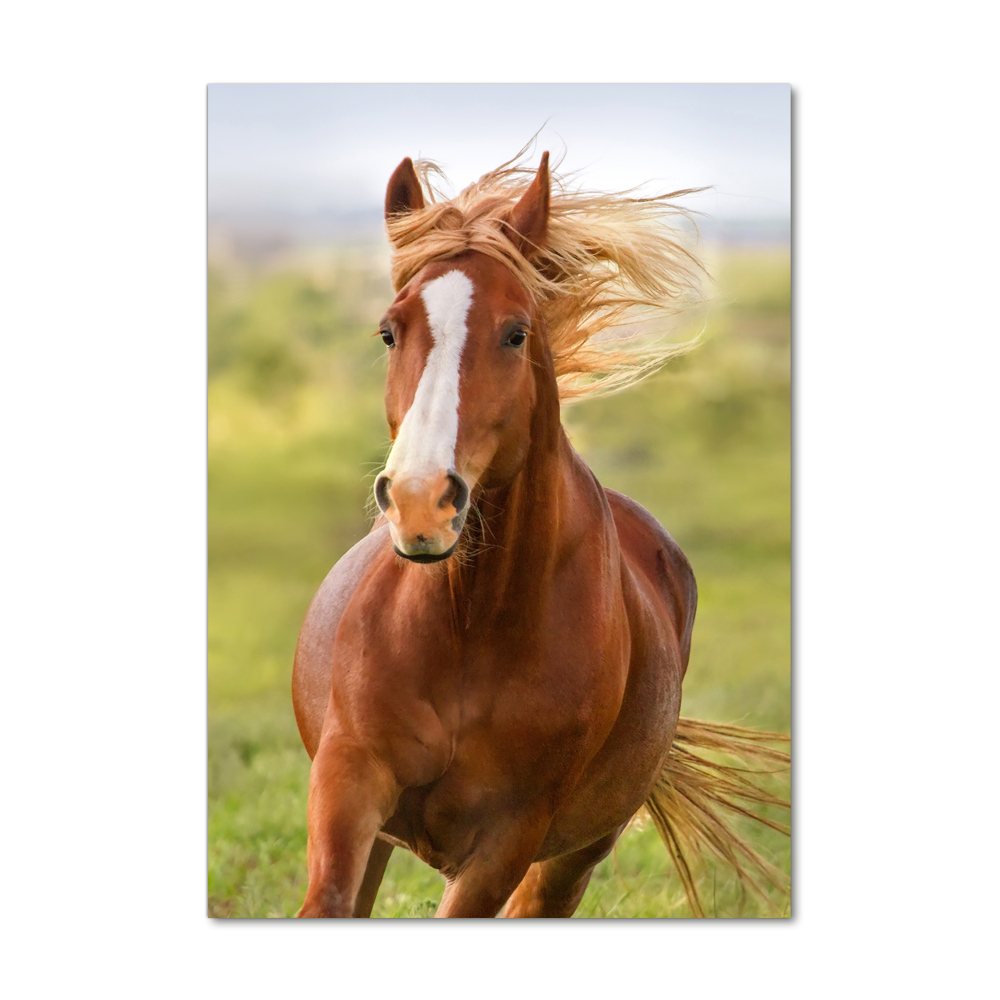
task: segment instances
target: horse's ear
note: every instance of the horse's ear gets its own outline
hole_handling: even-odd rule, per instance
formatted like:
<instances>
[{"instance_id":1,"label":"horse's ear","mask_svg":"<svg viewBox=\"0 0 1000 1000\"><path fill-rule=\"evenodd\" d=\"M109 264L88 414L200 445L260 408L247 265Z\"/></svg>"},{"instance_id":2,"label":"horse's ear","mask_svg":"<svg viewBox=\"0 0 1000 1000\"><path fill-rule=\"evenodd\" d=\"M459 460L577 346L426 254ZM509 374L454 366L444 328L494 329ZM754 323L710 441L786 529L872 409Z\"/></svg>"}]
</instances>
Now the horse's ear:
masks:
<instances>
[{"instance_id":1,"label":"horse's ear","mask_svg":"<svg viewBox=\"0 0 1000 1000\"><path fill-rule=\"evenodd\" d=\"M409 212L423 208L425 204L419 180L416 174L411 158L407 157L397 166L388 183L385 201L385 213L386 219L393 215Z\"/></svg>"},{"instance_id":2,"label":"horse's ear","mask_svg":"<svg viewBox=\"0 0 1000 1000\"><path fill-rule=\"evenodd\" d=\"M512 210L506 225L507 233L524 256L529 257L543 246L546 236L549 213L550 185L549 166L549 154L546 150L542 156L539 168L535 177L525 193Z\"/></svg>"}]
</instances>

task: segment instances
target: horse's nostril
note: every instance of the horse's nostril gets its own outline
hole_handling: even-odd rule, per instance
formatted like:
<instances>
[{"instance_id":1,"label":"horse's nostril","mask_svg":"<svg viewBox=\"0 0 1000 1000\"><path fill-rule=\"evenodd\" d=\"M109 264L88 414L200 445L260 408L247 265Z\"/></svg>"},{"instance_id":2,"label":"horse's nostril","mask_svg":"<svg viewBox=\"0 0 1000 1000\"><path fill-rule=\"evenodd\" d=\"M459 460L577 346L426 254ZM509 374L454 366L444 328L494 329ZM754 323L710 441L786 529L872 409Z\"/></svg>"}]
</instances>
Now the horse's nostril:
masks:
<instances>
[{"instance_id":1,"label":"horse's nostril","mask_svg":"<svg viewBox=\"0 0 1000 1000\"><path fill-rule=\"evenodd\" d=\"M469 501L470 490L467 484L461 476L453 471L448 474L450 485L442 500L442 505L451 504L459 515L464 511Z\"/></svg>"},{"instance_id":2,"label":"horse's nostril","mask_svg":"<svg viewBox=\"0 0 1000 1000\"><path fill-rule=\"evenodd\" d=\"M376 502L380 510L385 514L391 505L391 500L389 496L389 490L393 482L383 473L377 477L374 488L374 494Z\"/></svg>"}]
</instances>

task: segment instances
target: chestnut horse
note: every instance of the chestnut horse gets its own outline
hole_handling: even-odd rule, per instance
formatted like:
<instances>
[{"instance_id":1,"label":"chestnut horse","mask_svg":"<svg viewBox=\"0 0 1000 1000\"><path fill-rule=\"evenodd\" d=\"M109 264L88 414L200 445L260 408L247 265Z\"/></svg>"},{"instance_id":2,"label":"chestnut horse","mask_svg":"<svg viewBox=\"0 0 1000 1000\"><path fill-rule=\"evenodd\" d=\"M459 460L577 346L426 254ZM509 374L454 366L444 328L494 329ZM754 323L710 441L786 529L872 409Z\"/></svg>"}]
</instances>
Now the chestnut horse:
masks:
<instances>
[{"instance_id":1,"label":"chestnut horse","mask_svg":"<svg viewBox=\"0 0 1000 1000\"><path fill-rule=\"evenodd\" d=\"M308 807L308 888L300 917L369 916L393 846L404 846L445 875L447 884L437 916L570 916L579 904L595 865L608 854L633 815L647 802L687 883L692 880L676 834L690 805L669 773L696 608L696 583L686 557L667 532L637 503L601 485L568 441L559 416L568 374L588 372L587 302L570 318L585 331L557 359L552 330L570 314L551 292L561 282L581 301L581 286L565 284L575 257L565 251L569 211L557 218L546 153L529 184L511 182L512 172L496 172L463 193L466 202L428 202L412 161L404 159L388 183L385 214L397 249L397 295L379 325L388 353L386 413L394 444L373 489L381 515L370 533L335 565L313 600L299 638L293 677L295 717L312 762ZM744 845L723 829L725 844Z\"/></svg>"}]
</instances>

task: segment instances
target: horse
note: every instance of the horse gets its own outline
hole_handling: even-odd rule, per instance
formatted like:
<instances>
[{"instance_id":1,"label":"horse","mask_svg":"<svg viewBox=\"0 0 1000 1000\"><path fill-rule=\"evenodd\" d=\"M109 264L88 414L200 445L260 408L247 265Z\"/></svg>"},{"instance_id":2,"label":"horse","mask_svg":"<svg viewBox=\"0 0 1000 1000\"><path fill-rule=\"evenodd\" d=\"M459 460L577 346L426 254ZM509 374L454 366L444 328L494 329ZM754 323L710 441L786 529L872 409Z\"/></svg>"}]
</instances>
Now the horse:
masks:
<instances>
[{"instance_id":1,"label":"horse","mask_svg":"<svg viewBox=\"0 0 1000 1000\"><path fill-rule=\"evenodd\" d=\"M297 645L292 678L294 714L311 764L307 811L307 890L299 917L369 917L393 847L407 848L446 877L439 917L566 917L575 913L595 867L645 804L676 863L695 915L704 915L688 858L692 849L709 849L749 880L752 866L777 884L784 877L735 832L720 807L752 813L738 802L781 804L746 777L746 765L788 761L772 735L680 718L681 688L688 664L697 600L695 575L677 543L639 503L602 486L571 445L561 423L561 402L627 384L664 360L665 352L630 351L627 337L598 337L639 312L675 307L694 286L699 263L662 217L680 191L656 200L571 191L550 169L547 152L534 172L510 161L449 200L434 187L434 164L403 159L389 180L384 202L396 296L377 327L389 355L384 402L393 445L372 489L378 512L372 529L331 569L308 610Z\"/></svg>"}]
</instances>

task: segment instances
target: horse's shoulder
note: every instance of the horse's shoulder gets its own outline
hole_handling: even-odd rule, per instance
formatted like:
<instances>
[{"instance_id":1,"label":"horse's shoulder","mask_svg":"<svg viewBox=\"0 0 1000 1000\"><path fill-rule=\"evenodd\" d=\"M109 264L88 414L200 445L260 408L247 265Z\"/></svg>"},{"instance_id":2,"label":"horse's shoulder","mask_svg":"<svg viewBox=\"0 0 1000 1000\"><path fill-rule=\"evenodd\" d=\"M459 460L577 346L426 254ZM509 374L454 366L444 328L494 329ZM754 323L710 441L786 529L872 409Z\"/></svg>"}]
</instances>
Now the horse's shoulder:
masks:
<instances>
[{"instance_id":1,"label":"horse's shoulder","mask_svg":"<svg viewBox=\"0 0 1000 1000\"><path fill-rule=\"evenodd\" d=\"M387 525L383 521L340 558L326 576L312 600L299 635L293 670L293 701L301 735L311 755L314 751L329 695L332 670L332 651L339 624L346 608L361 582L377 558L391 543Z\"/></svg>"},{"instance_id":2,"label":"horse's shoulder","mask_svg":"<svg viewBox=\"0 0 1000 1000\"><path fill-rule=\"evenodd\" d=\"M641 505L624 494L604 488L613 515L623 553L633 573L639 572L652 584L671 610L678 629L678 635L686 661L697 603L697 587L695 577L689 562L678 544L654 516Z\"/></svg>"},{"instance_id":3,"label":"horse's shoulder","mask_svg":"<svg viewBox=\"0 0 1000 1000\"><path fill-rule=\"evenodd\" d=\"M337 625L330 620L334 619L338 622L352 595L378 555L391 544L388 526L384 521L348 550L334 565L317 591L306 617L306 624L326 630L331 627L335 635Z\"/></svg>"}]
</instances>

